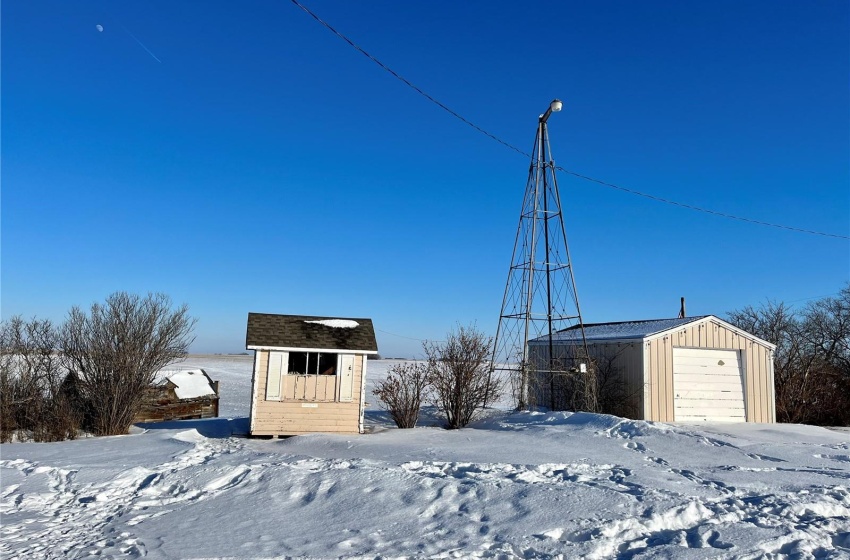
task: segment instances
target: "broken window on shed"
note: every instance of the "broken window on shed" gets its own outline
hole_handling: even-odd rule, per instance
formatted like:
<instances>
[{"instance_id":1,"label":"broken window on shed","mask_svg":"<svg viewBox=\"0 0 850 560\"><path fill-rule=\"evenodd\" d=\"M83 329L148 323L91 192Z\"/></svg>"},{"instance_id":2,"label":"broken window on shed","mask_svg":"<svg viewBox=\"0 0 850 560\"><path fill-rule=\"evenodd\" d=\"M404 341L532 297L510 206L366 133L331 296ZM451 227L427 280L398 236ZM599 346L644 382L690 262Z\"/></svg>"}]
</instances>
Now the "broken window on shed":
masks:
<instances>
[{"instance_id":1,"label":"broken window on shed","mask_svg":"<svg viewBox=\"0 0 850 560\"><path fill-rule=\"evenodd\" d=\"M302 352L290 352L288 360L288 374L293 375L335 375L337 366L338 355L334 353Z\"/></svg>"}]
</instances>

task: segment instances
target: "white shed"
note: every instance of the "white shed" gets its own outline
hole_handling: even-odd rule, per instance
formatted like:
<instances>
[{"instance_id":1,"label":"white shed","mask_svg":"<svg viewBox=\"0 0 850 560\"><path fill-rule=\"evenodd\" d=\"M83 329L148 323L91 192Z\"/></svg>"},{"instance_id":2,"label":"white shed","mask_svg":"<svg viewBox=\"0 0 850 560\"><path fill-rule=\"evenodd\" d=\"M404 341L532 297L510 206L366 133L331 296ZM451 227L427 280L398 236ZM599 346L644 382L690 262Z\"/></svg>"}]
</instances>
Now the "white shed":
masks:
<instances>
[{"instance_id":1,"label":"white shed","mask_svg":"<svg viewBox=\"0 0 850 560\"><path fill-rule=\"evenodd\" d=\"M775 423L775 402L773 356L776 346L711 315L695 317L592 324L586 324L584 329L590 355L594 360L608 364L631 401L630 413L622 414L638 419L673 422L715 421ZM582 337L576 326L553 334L552 341L554 354L573 354ZM538 360L548 355L549 339L545 336L530 342L532 353Z\"/></svg>"},{"instance_id":2,"label":"white shed","mask_svg":"<svg viewBox=\"0 0 850 560\"><path fill-rule=\"evenodd\" d=\"M320 432L356 434L363 432L367 356L377 354L377 345L372 322L369 318L348 318L249 313L247 323L246 348L255 351L250 418L250 435L255 436L281 436Z\"/></svg>"}]
</instances>

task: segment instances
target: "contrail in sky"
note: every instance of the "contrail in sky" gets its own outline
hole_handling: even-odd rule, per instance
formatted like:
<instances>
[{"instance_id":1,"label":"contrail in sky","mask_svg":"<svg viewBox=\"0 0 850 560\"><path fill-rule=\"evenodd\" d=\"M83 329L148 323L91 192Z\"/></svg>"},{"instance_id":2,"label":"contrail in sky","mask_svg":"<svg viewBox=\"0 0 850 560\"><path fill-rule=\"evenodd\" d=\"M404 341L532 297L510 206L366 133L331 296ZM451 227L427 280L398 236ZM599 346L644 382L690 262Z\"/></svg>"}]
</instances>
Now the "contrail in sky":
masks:
<instances>
[{"instance_id":1,"label":"contrail in sky","mask_svg":"<svg viewBox=\"0 0 850 560\"><path fill-rule=\"evenodd\" d=\"M126 33L138 43L147 53L159 63L162 61L153 53L134 35L122 24L119 23Z\"/></svg>"}]
</instances>

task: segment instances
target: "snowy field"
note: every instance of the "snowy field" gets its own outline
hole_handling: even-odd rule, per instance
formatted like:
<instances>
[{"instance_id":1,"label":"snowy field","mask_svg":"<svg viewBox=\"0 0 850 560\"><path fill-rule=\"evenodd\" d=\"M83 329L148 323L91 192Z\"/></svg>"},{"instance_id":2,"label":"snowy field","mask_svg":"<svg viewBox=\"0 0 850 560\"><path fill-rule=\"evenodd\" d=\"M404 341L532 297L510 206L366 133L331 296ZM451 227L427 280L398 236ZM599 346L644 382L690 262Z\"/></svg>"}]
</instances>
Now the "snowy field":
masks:
<instances>
[{"instance_id":1,"label":"snowy field","mask_svg":"<svg viewBox=\"0 0 850 560\"><path fill-rule=\"evenodd\" d=\"M247 357L193 357L179 367L203 368L222 384L221 419L146 425L133 435L46 444L29 443L0 445L1 558L283 558L654 558L850 558L850 433L797 425L728 425L692 426L651 423L583 413L512 413L496 410L466 430L440 430L434 411L426 411L425 427L397 431L374 403L367 412L368 434L357 436L309 435L280 440L254 440L232 435L244 432L249 406L251 359ZM391 361L368 362L371 381L384 376Z\"/></svg>"}]
</instances>

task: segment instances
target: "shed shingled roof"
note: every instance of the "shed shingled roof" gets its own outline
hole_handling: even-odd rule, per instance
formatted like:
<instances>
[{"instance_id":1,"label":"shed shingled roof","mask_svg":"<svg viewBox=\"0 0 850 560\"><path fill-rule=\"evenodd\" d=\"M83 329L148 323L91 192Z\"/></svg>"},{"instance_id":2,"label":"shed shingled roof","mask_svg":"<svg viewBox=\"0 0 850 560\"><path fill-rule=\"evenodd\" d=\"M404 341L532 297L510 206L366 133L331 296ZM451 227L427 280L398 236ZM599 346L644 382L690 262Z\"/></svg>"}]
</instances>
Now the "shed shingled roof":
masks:
<instances>
[{"instance_id":1,"label":"shed shingled roof","mask_svg":"<svg viewBox=\"0 0 850 560\"><path fill-rule=\"evenodd\" d=\"M248 313L246 340L246 347L299 348L377 352L377 344L372 319L359 318L326 317L256 313ZM328 321L342 319L348 321L354 321L359 325L351 328L329 326L314 321Z\"/></svg>"}]
</instances>

